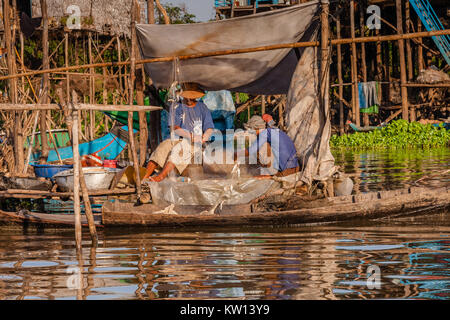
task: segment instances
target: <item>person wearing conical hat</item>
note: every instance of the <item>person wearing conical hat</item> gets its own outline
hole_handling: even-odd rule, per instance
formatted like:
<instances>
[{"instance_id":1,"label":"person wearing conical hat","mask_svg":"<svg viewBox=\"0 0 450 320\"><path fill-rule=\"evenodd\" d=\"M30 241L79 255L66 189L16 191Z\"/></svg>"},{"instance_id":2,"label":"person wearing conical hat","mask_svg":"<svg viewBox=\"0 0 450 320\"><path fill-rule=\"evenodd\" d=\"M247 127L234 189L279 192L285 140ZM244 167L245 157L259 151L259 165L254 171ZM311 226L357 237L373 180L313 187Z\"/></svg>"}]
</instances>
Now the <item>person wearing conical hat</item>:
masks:
<instances>
[{"instance_id":1,"label":"person wearing conical hat","mask_svg":"<svg viewBox=\"0 0 450 320\"><path fill-rule=\"evenodd\" d=\"M245 129L254 131L257 136L257 140L252 143L249 148L245 150L245 154L248 158L252 156L257 159L260 169L260 174L259 178L269 178L274 175L279 177L286 176L293 174L299 171L299 163L295 146L293 142L286 133L276 127L272 117L265 113L262 117L258 115L252 116L244 126Z\"/></svg>"},{"instance_id":2,"label":"person wearing conical hat","mask_svg":"<svg viewBox=\"0 0 450 320\"><path fill-rule=\"evenodd\" d=\"M150 160L147 166L147 171L143 179L149 179L150 181L159 182L168 176L169 173L176 169L180 175L192 161L194 155L192 141L196 141L201 140L202 144L209 140L214 128L214 125L210 111L202 101L197 101L206 94L197 83L185 83L181 85L182 89L181 95L182 101L169 116L169 125L175 133L180 139L174 140L168 139L162 142L151 155ZM154 177L150 177L157 168L162 168L161 172Z\"/></svg>"}]
</instances>

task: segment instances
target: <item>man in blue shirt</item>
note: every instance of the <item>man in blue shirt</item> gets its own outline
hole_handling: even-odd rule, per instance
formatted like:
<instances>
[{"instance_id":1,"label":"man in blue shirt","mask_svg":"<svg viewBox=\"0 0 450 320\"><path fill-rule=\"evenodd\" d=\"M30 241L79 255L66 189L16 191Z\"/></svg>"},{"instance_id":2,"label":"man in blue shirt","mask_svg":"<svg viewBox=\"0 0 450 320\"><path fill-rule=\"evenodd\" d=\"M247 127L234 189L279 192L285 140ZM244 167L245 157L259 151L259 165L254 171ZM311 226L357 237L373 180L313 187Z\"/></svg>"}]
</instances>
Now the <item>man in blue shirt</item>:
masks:
<instances>
[{"instance_id":1,"label":"man in blue shirt","mask_svg":"<svg viewBox=\"0 0 450 320\"><path fill-rule=\"evenodd\" d=\"M255 158L261 166L261 173L260 178L269 178L274 175L279 176L285 176L299 172L299 164L296 149L294 144L287 134L274 126L266 128L266 123L262 117L255 115L243 126L248 130L255 130L257 138L245 152L246 156ZM271 121L271 117L264 116L262 116Z\"/></svg>"},{"instance_id":2,"label":"man in blue shirt","mask_svg":"<svg viewBox=\"0 0 450 320\"><path fill-rule=\"evenodd\" d=\"M166 178L175 168L180 175L192 161L195 153L192 142L197 142L202 144L209 140L214 128L214 124L209 110L203 102L197 100L205 94L196 83L184 83L181 95L183 98L183 103L179 104L169 116L169 124L176 135L183 139L168 139L162 142L151 155L147 170L143 180L148 178L152 181L159 182ZM159 167L163 170L155 177L150 177L154 170Z\"/></svg>"}]
</instances>

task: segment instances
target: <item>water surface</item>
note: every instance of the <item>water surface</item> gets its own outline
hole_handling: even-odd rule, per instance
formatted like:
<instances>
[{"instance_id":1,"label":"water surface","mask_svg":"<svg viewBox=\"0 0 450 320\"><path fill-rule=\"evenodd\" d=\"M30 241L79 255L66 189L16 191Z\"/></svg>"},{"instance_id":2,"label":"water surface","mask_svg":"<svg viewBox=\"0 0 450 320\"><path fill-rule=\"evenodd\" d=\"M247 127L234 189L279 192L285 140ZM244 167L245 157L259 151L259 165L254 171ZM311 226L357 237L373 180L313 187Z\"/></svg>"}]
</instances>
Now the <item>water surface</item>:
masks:
<instances>
[{"instance_id":1,"label":"water surface","mask_svg":"<svg viewBox=\"0 0 450 320\"><path fill-rule=\"evenodd\" d=\"M337 224L282 228L243 227L238 229L112 229L100 231L99 247L90 247L89 237L86 233L82 255L76 254L73 231L42 230L0 229L0 299L209 299L213 298L242 299L450 299L450 212L440 212L429 216L352 222ZM355 191L362 192L373 190L394 189L412 185L424 185L435 187L449 185L450 148L412 152L335 153L337 163L355 178ZM82 269L83 288L76 286Z\"/></svg>"}]
</instances>

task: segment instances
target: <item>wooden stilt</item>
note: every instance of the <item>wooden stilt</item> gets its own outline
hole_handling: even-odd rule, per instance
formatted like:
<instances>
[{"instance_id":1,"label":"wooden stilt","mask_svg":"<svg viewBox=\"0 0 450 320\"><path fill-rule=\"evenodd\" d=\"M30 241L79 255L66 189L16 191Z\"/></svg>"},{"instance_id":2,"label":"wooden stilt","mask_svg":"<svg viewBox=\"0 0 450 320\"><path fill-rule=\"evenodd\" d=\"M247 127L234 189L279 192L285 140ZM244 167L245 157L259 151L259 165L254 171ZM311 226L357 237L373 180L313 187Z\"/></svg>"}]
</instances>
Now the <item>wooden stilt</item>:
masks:
<instances>
[{"instance_id":1,"label":"wooden stilt","mask_svg":"<svg viewBox=\"0 0 450 320\"><path fill-rule=\"evenodd\" d=\"M411 40L407 39L406 42L406 47L407 63L408 77L408 81L412 80L414 76L413 73L412 50L411 44ZM405 25L406 33L410 32L411 21L410 16L410 5L408 0L406 1L405 2Z\"/></svg>"},{"instance_id":2,"label":"wooden stilt","mask_svg":"<svg viewBox=\"0 0 450 320\"><path fill-rule=\"evenodd\" d=\"M66 102L66 107L64 111L64 114L66 119L67 127L69 132L69 136L72 140L72 132L73 134L72 126L73 124L71 118L72 114L70 110L69 111L70 97L70 76L69 71L66 71L66 99L65 104ZM65 54L65 66L68 67L69 65L69 37L67 32L64 33L65 41L65 48L64 46ZM65 101L61 101L62 104Z\"/></svg>"},{"instance_id":3,"label":"wooden stilt","mask_svg":"<svg viewBox=\"0 0 450 320\"><path fill-rule=\"evenodd\" d=\"M155 24L155 20L154 11L155 9L154 4L154 0L147 0L147 20L148 24Z\"/></svg>"},{"instance_id":4,"label":"wooden stilt","mask_svg":"<svg viewBox=\"0 0 450 320\"><path fill-rule=\"evenodd\" d=\"M368 81L367 77L367 73L366 52L366 48L364 43L361 43L361 65L363 77L363 82L367 82ZM360 27L361 37L365 37L365 24L364 13L361 2L359 5L360 19ZM364 126L369 126L370 124L369 120L369 116L367 113L363 113L363 122Z\"/></svg>"},{"instance_id":5,"label":"wooden stilt","mask_svg":"<svg viewBox=\"0 0 450 320\"><path fill-rule=\"evenodd\" d=\"M139 166L139 160L137 154L134 137L133 126L133 112L128 112L128 122L129 142L131 154L131 159L132 159L136 175L136 188L138 200L141 195L141 182ZM134 84L136 75L136 53L135 51L136 47L133 42L131 45L130 66L129 89L129 105L133 105L134 88ZM132 4L131 17L131 37L132 41L136 39L135 29L136 19L136 2L137 1L133 0ZM156 2L158 5L158 0Z\"/></svg>"},{"instance_id":6,"label":"wooden stilt","mask_svg":"<svg viewBox=\"0 0 450 320\"><path fill-rule=\"evenodd\" d=\"M418 56L418 62L419 72L425 68L424 60L423 55L423 49L421 45L420 45L422 42L422 38L418 38L417 40L418 40L420 44L419 44L417 52ZM417 32L421 32L422 30L422 23L419 17L417 19Z\"/></svg>"},{"instance_id":7,"label":"wooden stilt","mask_svg":"<svg viewBox=\"0 0 450 320\"><path fill-rule=\"evenodd\" d=\"M148 133L147 118L146 113L147 112L143 111L138 113L139 119L139 165L144 166L145 164L147 151ZM143 65L139 65L136 69L136 100L139 105L144 105L144 95L145 77ZM136 23L140 23L140 8L138 3L136 1L135 7ZM140 58L136 36L134 32L133 34L135 38L132 41L132 45L135 46L135 52Z\"/></svg>"},{"instance_id":8,"label":"wooden stilt","mask_svg":"<svg viewBox=\"0 0 450 320\"><path fill-rule=\"evenodd\" d=\"M337 68L339 88L338 87L339 95L339 127L340 133L341 135L345 133L344 118L344 108L342 98L343 100L343 89L344 89L342 85L343 83L342 70L342 50L341 45L337 45ZM340 39L341 37L341 26L340 13L337 17L336 23L337 33L337 38Z\"/></svg>"},{"instance_id":9,"label":"wooden stilt","mask_svg":"<svg viewBox=\"0 0 450 320\"><path fill-rule=\"evenodd\" d=\"M90 90L89 95L89 103L94 105L95 101L95 92L94 73L94 69L90 67L89 72L90 76L89 77L89 86ZM95 138L95 113L93 110L89 110L89 127L88 125L89 130L88 131L89 139L94 140ZM91 32L89 32L88 39L88 55L89 63L91 64L93 63L92 46L92 41L93 41ZM85 126L87 126L87 116L85 119Z\"/></svg>"},{"instance_id":10,"label":"wooden stilt","mask_svg":"<svg viewBox=\"0 0 450 320\"><path fill-rule=\"evenodd\" d=\"M321 90L321 101L323 105L323 112L325 113L325 117L329 118L330 116L329 94L330 64L329 60L330 56L329 37L330 35L329 22L328 18L329 14L329 0L321 0L321 53L320 74L321 84L320 82ZM327 193L329 197L333 197L334 195L333 181L329 180L327 184Z\"/></svg>"},{"instance_id":11,"label":"wooden stilt","mask_svg":"<svg viewBox=\"0 0 450 320\"><path fill-rule=\"evenodd\" d=\"M77 250L82 251L82 232L81 219L80 196L80 183L79 185L80 177L80 169L81 165L79 151L79 137L78 133L79 127L78 123L79 121L79 113L73 108L72 117L73 124L72 127L73 130L72 135L72 146L74 166L73 169L74 178L73 179L74 183L73 188L74 212L75 224L75 234L76 246ZM73 93L73 104L77 104L77 96L74 90Z\"/></svg>"},{"instance_id":12,"label":"wooden stilt","mask_svg":"<svg viewBox=\"0 0 450 320\"><path fill-rule=\"evenodd\" d=\"M408 99L408 94L406 85L407 81L406 69L405 60L405 56L404 39L398 40L399 55L400 63L401 87L402 109L403 110L402 115L403 120L409 120ZM398 33L403 35L403 28L402 7L402 0L396 0L397 24Z\"/></svg>"},{"instance_id":13,"label":"wooden stilt","mask_svg":"<svg viewBox=\"0 0 450 320\"><path fill-rule=\"evenodd\" d=\"M47 4L46 0L40 0L43 24L42 38L43 54L43 69L49 69L49 58L48 53L49 49L48 28L49 30L48 21L47 8ZM49 152L49 148L47 136L46 131L47 133L46 123L47 115L47 111L41 111L40 120L41 144L41 162L46 160ZM49 78L49 74L45 73L43 76L43 89L40 95L40 103L48 103Z\"/></svg>"},{"instance_id":14,"label":"wooden stilt","mask_svg":"<svg viewBox=\"0 0 450 320\"><path fill-rule=\"evenodd\" d=\"M358 127L360 124L360 107L359 102L358 83L357 60L356 42L352 41L351 47L352 48L351 53L351 60L352 90L352 98L353 120ZM355 38L355 4L354 0L350 0L350 10L351 36L352 40Z\"/></svg>"},{"instance_id":15,"label":"wooden stilt","mask_svg":"<svg viewBox=\"0 0 450 320\"><path fill-rule=\"evenodd\" d=\"M266 97L267 96L263 95L261 97L261 113L262 115L266 113Z\"/></svg>"}]
</instances>

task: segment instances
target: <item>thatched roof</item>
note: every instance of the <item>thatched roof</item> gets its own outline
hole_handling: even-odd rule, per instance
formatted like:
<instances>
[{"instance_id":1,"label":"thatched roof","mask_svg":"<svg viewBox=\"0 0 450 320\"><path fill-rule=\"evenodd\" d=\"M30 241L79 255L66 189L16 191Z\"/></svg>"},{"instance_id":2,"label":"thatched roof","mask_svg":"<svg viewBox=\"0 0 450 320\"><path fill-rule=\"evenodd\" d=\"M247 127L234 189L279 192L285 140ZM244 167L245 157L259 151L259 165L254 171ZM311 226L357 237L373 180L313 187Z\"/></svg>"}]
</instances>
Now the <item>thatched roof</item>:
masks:
<instances>
[{"instance_id":1,"label":"thatched roof","mask_svg":"<svg viewBox=\"0 0 450 320\"><path fill-rule=\"evenodd\" d=\"M130 13L132 0L47 0L48 16L51 17L50 22L52 27L64 26L65 21L70 14L67 13L67 8L72 5L76 5L80 8L81 14L82 29L95 29L97 32L118 35L129 35L130 29ZM40 0L32 0L32 17L41 17L41 11ZM147 19L146 0L138 0L140 7L141 21L146 23Z\"/></svg>"}]
</instances>

